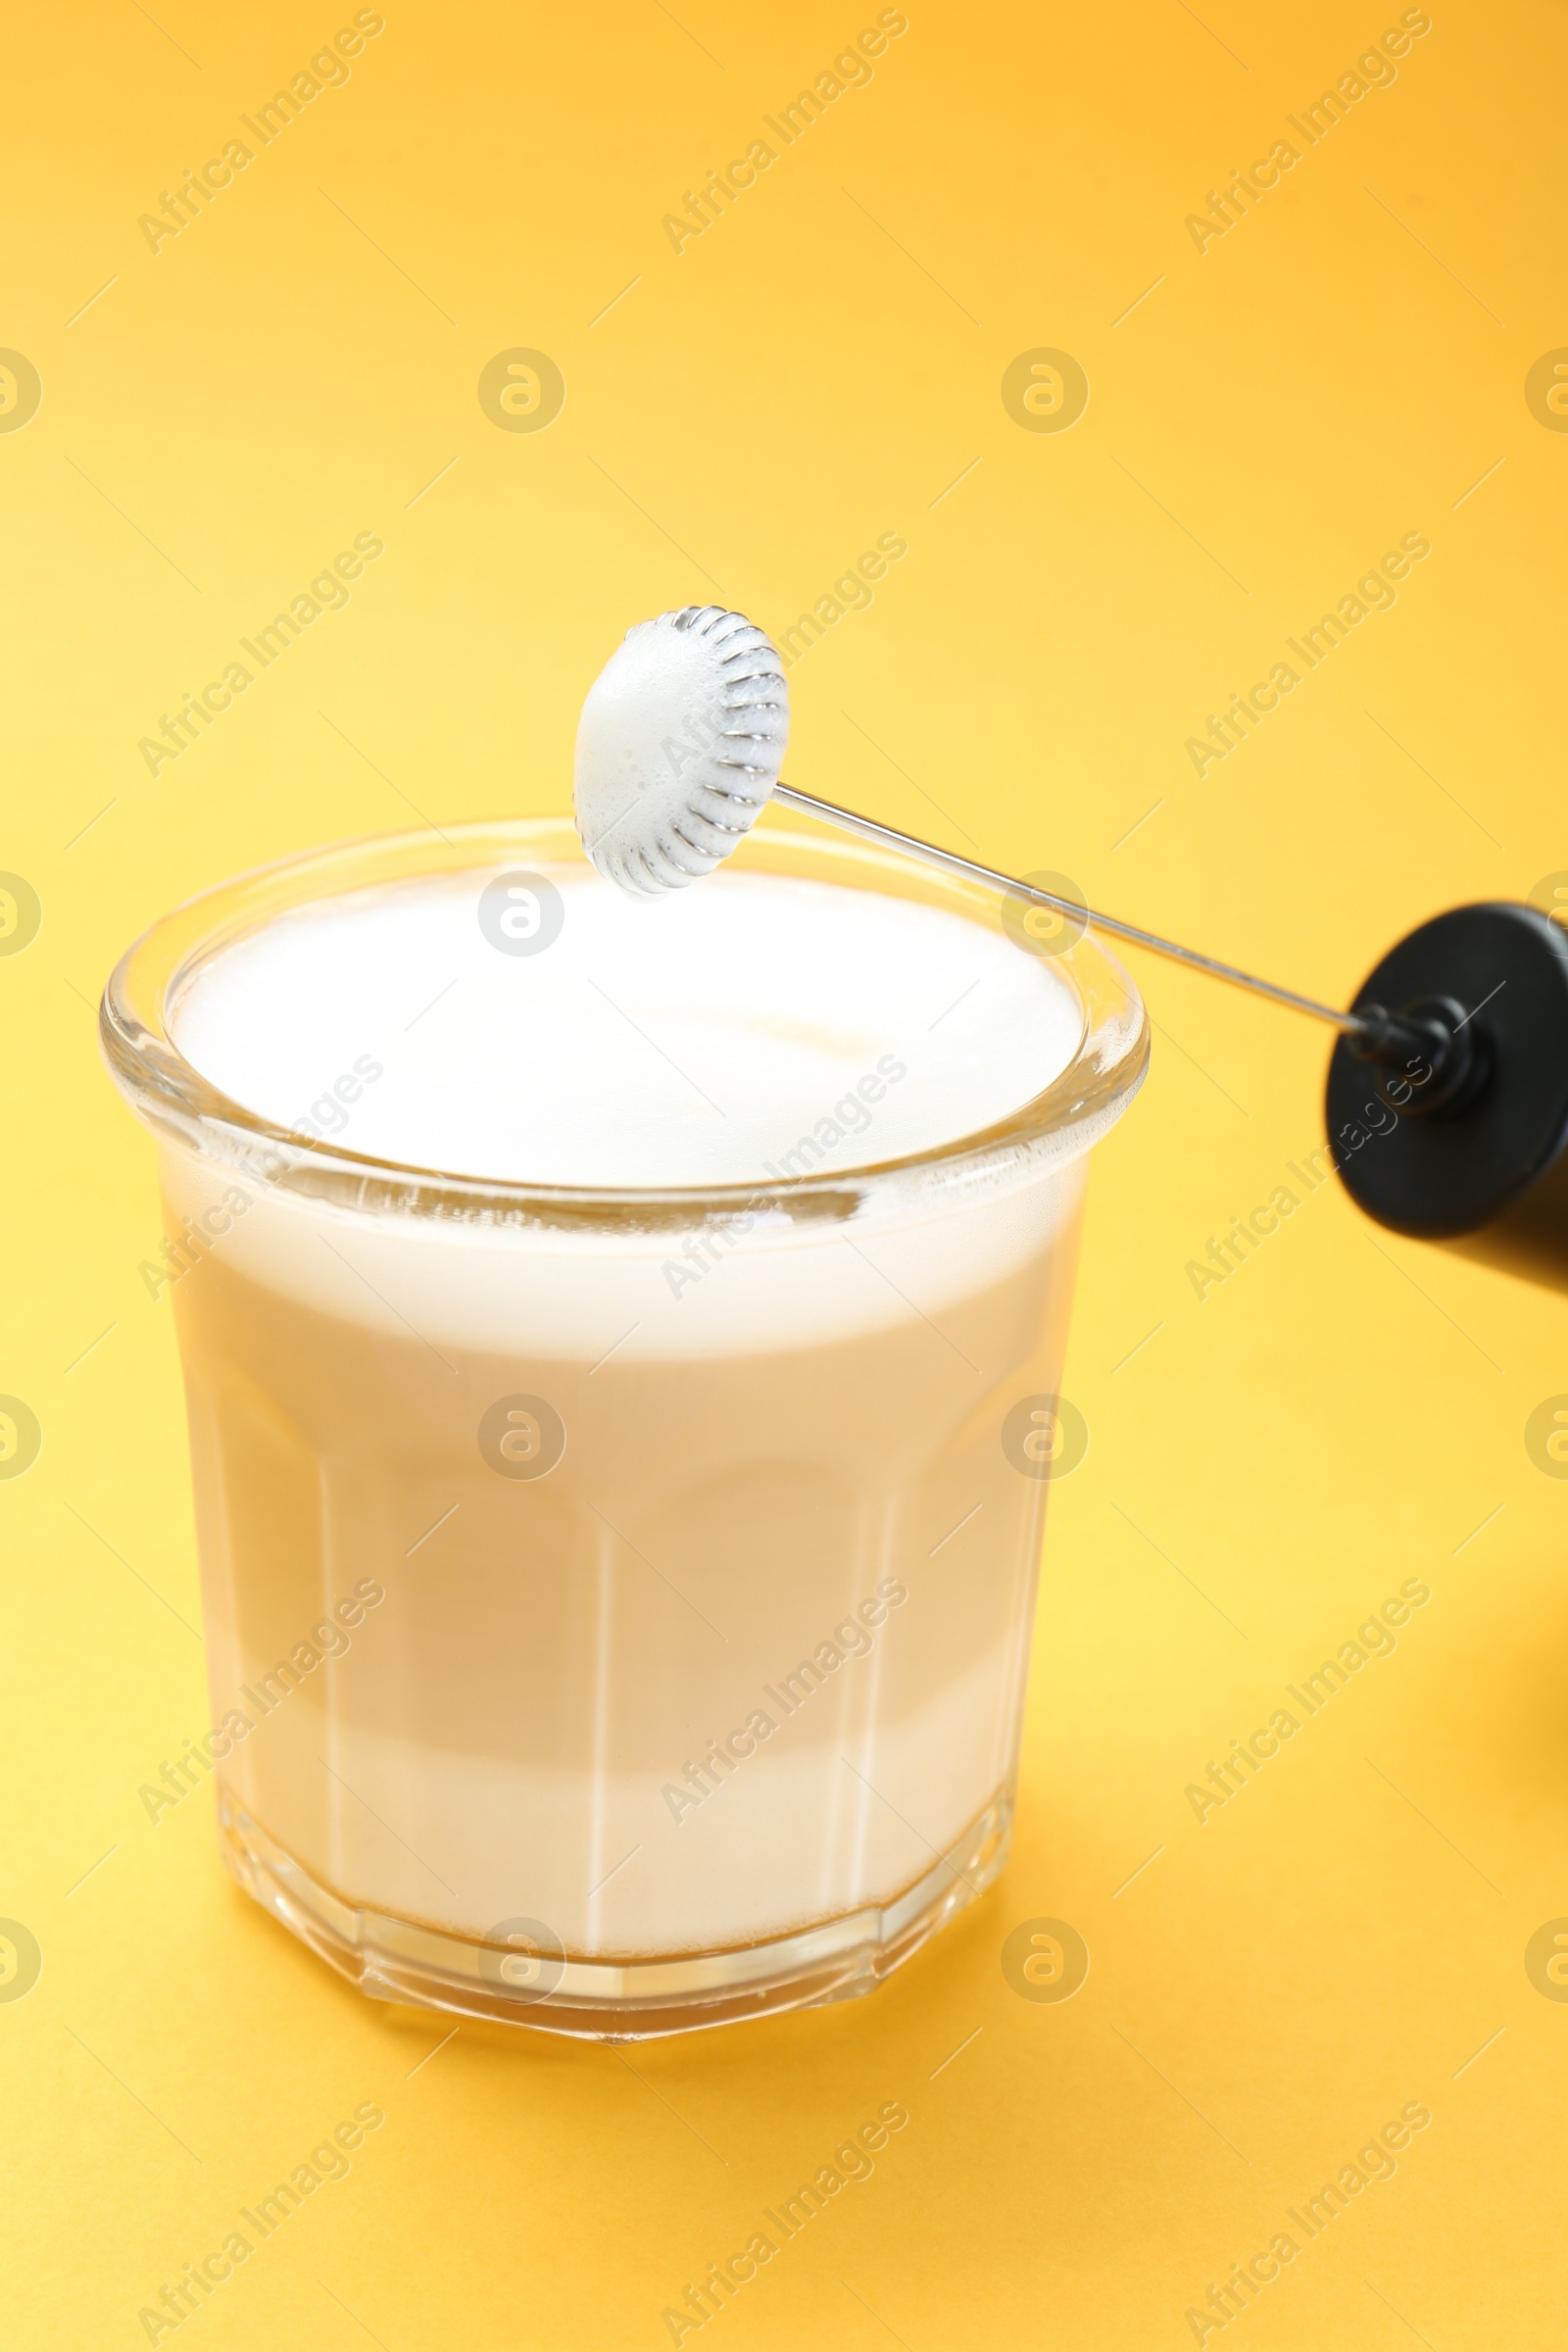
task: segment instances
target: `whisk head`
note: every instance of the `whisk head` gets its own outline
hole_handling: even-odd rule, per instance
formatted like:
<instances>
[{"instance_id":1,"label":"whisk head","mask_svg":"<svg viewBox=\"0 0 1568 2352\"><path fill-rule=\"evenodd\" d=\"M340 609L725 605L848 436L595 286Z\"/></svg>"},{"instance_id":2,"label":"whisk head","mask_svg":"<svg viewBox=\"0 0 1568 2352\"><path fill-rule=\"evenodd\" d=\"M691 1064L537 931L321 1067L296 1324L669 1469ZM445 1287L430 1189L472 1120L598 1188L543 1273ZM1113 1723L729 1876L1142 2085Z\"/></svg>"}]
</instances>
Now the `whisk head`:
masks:
<instances>
[{"instance_id":1,"label":"whisk head","mask_svg":"<svg viewBox=\"0 0 1568 2352\"><path fill-rule=\"evenodd\" d=\"M585 697L576 742L573 808L584 848L598 870L633 895L654 896L684 887L714 869L748 833L778 780L788 740L788 691L778 654L766 635L739 613L710 606L684 608L633 626Z\"/></svg>"}]
</instances>

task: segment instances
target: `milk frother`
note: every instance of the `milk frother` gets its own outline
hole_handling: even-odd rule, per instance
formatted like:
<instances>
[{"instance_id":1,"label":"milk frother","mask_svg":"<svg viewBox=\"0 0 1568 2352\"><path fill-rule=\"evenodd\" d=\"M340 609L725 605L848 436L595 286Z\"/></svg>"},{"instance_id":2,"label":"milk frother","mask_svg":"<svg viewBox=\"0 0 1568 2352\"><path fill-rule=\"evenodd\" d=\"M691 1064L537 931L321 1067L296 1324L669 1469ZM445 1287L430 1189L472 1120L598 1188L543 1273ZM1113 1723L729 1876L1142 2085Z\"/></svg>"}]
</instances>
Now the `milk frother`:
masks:
<instances>
[{"instance_id":1,"label":"milk frother","mask_svg":"<svg viewBox=\"0 0 1568 2352\"><path fill-rule=\"evenodd\" d=\"M1327 1144L1346 1191L1378 1223L1552 1287L1568 1290L1568 932L1535 906L1502 902L1460 906L1424 923L1396 945L1368 975L1345 1011L1098 911L1077 899L1001 872L784 784L779 777L788 738L789 694L777 650L746 616L711 606L665 613L633 628L588 693L577 742L575 796L578 827L594 865L636 896L657 896L702 878L729 855L770 802L996 891L1015 909L1051 908L1064 923L1061 939L1037 944L1057 953L1091 927L1331 1025L1337 1031L1326 1085Z\"/></svg>"},{"instance_id":2,"label":"milk frother","mask_svg":"<svg viewBox=\"0 0 1568 2352\"><path fill-rule=\"evenodd\" d=\"M1551 1287L1568 1290L1568 938L1556 920L1532 906L1498 902L1458 906L1424 923L1396 945L1364 979L1348 1011L1340 1010L1034 885L995 871L779 783L770 797L808 815L1061 915L1071 937L1089 926L1332 1025L1340 1032L1329 1060L1325 1103L1329 1147L1342 1182L1358 1205L1381 1224ZM1378 1150L1361 1150L1374 1112Z\"/></svg>"}]
</instances>

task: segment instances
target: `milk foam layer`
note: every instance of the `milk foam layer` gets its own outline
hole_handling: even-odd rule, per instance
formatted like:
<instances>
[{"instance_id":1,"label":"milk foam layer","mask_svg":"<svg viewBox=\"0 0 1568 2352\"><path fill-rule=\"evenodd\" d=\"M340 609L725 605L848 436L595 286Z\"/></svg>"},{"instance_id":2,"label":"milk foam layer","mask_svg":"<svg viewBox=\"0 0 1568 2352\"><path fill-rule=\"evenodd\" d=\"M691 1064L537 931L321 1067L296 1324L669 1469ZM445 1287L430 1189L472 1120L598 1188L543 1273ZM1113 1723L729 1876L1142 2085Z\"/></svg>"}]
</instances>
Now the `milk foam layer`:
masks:
<instances>
[{"instance_id":1,"label":"milk foam layer","mask_svg":"<svg viewBox=\"0 0 1568 2352\"><path fill-rule=\"evenodd\" d=\"M871 892L723 867L699 890L642 904L582 867L544 868L544 935L559 905L560 934L532 952L507 952L479 919L490 871L428 878L327 900L282 915L201 967L173 1011L179 1051L207 1079L253 1112L365 1154L460 1174L552 1185L687 1187L843 1170L938 1148L1003 1118L1047 1087L1070 1061L1081 1032L1080 1006L1053 967L960 914Z\"/></svg>"}]
</instances>

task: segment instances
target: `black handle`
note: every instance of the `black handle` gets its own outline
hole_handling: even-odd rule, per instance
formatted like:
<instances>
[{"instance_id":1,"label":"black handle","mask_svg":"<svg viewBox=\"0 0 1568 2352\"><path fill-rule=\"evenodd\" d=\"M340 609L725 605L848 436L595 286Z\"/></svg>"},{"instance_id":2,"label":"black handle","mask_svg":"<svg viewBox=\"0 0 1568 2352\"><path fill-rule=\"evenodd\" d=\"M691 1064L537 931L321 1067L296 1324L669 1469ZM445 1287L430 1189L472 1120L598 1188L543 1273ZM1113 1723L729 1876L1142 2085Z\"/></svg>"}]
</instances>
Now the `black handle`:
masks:
<instances>
[{"instance_id":1,"label":"black handle","mask_svg":"<svg viewBox=\"0 0 1568 2352\"><path fill-rule=\"evenodd\" d=\"M1342 1038L1331 1056L1326 1091L1328 1141L1346 1190L1370 1216L1392 1230L1444 1245L1537 1283L1568 1290L1568 937L1554 920L1529 906L1495 903L1457 907L1425 923L1396 945L1366 979L1351 1008L1376 1023L1370 1034Z\"/></svg>"}]
</instances>

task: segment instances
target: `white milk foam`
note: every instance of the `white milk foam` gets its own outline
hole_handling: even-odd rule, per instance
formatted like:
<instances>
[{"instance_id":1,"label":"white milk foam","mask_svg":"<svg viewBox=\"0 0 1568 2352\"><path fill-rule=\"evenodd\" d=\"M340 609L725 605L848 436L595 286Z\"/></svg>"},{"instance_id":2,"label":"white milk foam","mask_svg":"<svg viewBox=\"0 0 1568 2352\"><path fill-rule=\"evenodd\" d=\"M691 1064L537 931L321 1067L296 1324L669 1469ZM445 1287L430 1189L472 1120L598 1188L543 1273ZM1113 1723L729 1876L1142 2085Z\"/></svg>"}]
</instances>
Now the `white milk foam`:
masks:
<instances>
[{"instance_id":1,"label":"white milk foam","mask_svg":"<svg viewBox=\"0 0 1568 2352\"><path fill-rule=\"evenodd\" d=\"M1082 1029L1079 1004L1049 964L957 913L874 893L723 867L700 889L638 903L592 872L566 865L545 869L564 915L558 937L534 954L504 953L480 927L479 903L489 872L423 879L327 900L279 917L200 968L173 1012L175 1044L202 1075L255 1113L371 1155L466 1175L557 1185L684 1187L842 1170L941 1147L1006 1115L1045 1088L1070 1062ZM814 1139L814 1153L786 1160L804 1137Z\"/></svg>"}]
</instances>

